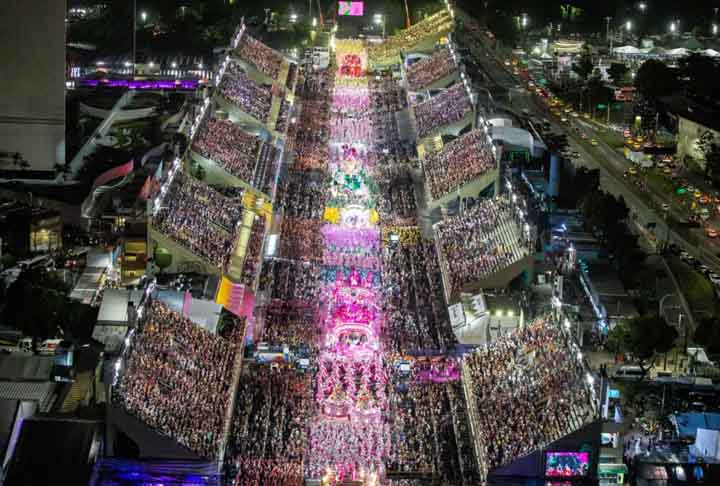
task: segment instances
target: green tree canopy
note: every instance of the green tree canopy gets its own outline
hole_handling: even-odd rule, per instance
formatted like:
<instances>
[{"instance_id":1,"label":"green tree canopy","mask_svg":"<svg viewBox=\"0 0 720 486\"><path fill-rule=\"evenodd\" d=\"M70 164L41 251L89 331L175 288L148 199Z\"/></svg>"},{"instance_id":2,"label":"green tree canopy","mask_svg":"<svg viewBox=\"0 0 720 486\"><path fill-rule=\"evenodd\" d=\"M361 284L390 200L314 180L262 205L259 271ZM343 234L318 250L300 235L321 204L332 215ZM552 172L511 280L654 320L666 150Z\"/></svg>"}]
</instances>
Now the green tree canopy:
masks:
<instances>
[{"instance_id":1,"label":"green tree canopy","mask_svg":"<svg viewBox=\"0 0 720 486\"><path fill-rule=\"evenodd\" d=\"M712 57L694 53L679 60L679 74L685 85L687 94L698 101L703 102L713 100L717 93L717 80L720 76L720 64Z\"/></svg>"},{"instance_id":2,"label":"green tree canopy","mask_svg":"<svg viewBox=\"0 0 720 486\"><path fill-rule=\"evenodd\" d=\"M715 318L705 318L700 321L694 335L695 342L703 347L712 355L720 354L720 322Z\"/></svg>"},{"instance_id":3,"label":"green tree canopy","mask_svg":"<svg viewBox=\"0 0 720 486\"><path fill-rule=\"evenodd\" d=\"M594 67L589 49L586 47L583 52L579 59L572 65L572 69L584 83L586 81L592 73L594 69Z\"/></svg>"},{"instance_id":4,"label":"green tree canopy","mask_svg":"<svg viewBox=\"0 0 720 486\"><path fill-rule=\"evenodd\" d=\"M615 85L621 85L627 83L628 79L629 69L624 63L613 62L608 70L608 74L611 79Z\"/></svg>"},{"instance_id":5,"label":"green tree canopy","mask_svg":"<svg viewBox=\"0 0 720 486\"><path fill-rule=\"evenodd\" d=\"M650 100L656 102L659 97L671 94L675 90L679 87L676 73L663 62L651 59L643 63L636 74L635 81L635 86L642 95Z\"/></svg>"},{"instance_id":6,"label":"green tree canopy","mask_svg":"<svg viewBox=\"0 0 720 486\"><path fill-rule=\"evenodd\" d=\"M649 314L632 319L622 321L611 330L608 337L608 345L613 351L625 353L632 357L642 369L645 374L653 365L657 356L671 350L678 336L677 330L672 326L668 325L663 318L656 314Z\"/></svg>"}]
</instances>

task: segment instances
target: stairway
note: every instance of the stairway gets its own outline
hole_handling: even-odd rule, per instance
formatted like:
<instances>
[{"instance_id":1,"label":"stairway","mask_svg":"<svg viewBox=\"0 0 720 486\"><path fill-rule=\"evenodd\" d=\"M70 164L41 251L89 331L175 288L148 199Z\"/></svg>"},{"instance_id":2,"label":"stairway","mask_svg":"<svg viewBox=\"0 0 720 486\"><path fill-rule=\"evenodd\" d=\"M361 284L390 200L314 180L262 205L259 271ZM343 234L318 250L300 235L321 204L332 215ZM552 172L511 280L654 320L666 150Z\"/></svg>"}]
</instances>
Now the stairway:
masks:
<instances>
[{"instance_id":1,"label":"stairway","mask_svg":"<svg viewBox=\"0 0 720 486\"><path fill-rule=\"evenodd\" d=\"M78 373L73 383L60 408L60 413L73 413L85 402L92 384L93 378L91 371L86 371L84 372Z\"/></svg>"}]
</instances>

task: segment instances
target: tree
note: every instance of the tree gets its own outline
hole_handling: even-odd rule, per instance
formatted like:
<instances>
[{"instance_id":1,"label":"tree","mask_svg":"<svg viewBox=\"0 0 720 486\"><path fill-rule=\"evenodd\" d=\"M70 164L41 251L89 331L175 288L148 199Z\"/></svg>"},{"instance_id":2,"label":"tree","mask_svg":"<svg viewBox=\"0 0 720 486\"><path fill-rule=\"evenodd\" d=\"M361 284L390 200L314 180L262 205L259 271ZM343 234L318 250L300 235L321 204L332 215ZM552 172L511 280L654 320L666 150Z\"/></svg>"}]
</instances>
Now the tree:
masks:
<instances>
[{"instance_id":1,"label":"tree","mask_svg":"<svg viewBox=\"0 0 720 486\"><path fill-rule=\"evenodd\" d=\"M720 354L720 322L715 318L704 318L699 322L694 334L694 339L696 343L704 347L711 355Z\"/></svg>"},{"instance_id":2,"label":"tree","mask_svg":"<svg viewBox=\"0 0 720 486\"><path fill-rule=\"evenodd\" d=\"M596 106L598 104L603 104L608 105L612 100L614 96L614 92L601 81L599 77L591 77L588 81L587 85L588 93L588 97L592 106Z\"/></svg>"},{"instance_id":3,"label":"tree","mask_svg":"<svg viewBox=\"0 0 720 486\"><path fill-rule=\"evenodd\" d=\"M163 247L159 247L154 251L155 264L157 265L161 272L165 269L171 266L172 262L172 255L169 250Z\"/></svg>"},{"instance_id":4,"label":"tree","mask_svg":"<svg viewBox=\"0 0 720 486\"><path fill-rule=\"evenodd\" d=\"M628 79L629 69L624 63L619 63L613 62L608 70L608 75L615 85L619 85L626 84Z\"/></svg>"},{"instance_id":5,"label":"tree","mask_svg":"<svg viewBox=\"0 0 720 486\"><path fill-rule=\"evenodd\" d=\"M517 28L511 16L506 14L491 15L487 19L487 25L489 30L494 33L497 39L504 43L514 47L519 37Z\"/></svg>"},{"instance_id":6,"label":"tree","mask_svg":"<svg viewBox=\"0 0 720 486\"><path fill-rule=\"evenodd\" d=\"M643 375L647 374L648 370L653 366L658 355L666 353L672 349L678 336L677 330L672 326L668 325L663 318L656 314L650 314L622 321L611 330L608 336L608 346L615 352L620 352L630 355L642 369Z\"/></svg>"},{"instance_id":7,"label":"tree","mask_svg":"<svg viewBox=\"0 0 720 486\"><path fill-rule=\"evenodd\" d=\"M717 92L716 83L717 78L720 77L720 64L712 57L699 54L692 54L679 60L679 76L684 82L686 90L686 94L690 97L700 102L705 102L713 100Z\"/></svg>"},{"instance_id":8,"label":"tree","mask_svg":"<svg viewBox=\"0 0 720 486\"><path fill-rule=\"evenodd\" d=\"M587 81L588 77L593 73L594 67L589 49L586 47L583 52L579 60L573 64L572 69L574 73L578 75L578 76L583 82Z\"/></svg>"},{"instance_id":9,"label":"tree","mask_svg":"<svg viewBox=\"0 0 720 486\"><path fill-rule=\"evenodd\" d=\"M67 303L68 286L54 274L46 271L42 268L23 271L8 289L6 296L6 304L2 316L3 322L13 326L20 330L26 335L38 340L55 337L61 327L61 316Z\"/></svg>"},{"instance_id":10,"label":"tree","mask_svg":"<svg viewBox=\"0 0 720 486\"><path fill-rule=\"evenodd\" d=\"M599 181L599 171L596 169L592 170L585 167L581 167L576 170L574 176L564 171L561 174L560 182L559 201L562 207L572 209L579 207L580 202L585 195L595 191L598 187Z\"/></svg>"},{"instance_id":11,"label":"tree","mask_svg":"<svg viewBox=\"0 0 720 486\"><path fill-rule=\"evenodd\" d=\"M646 98L652 102L657 102L659 97L671 94L674 90L678 88L678 80L675 72L671 69L663 62L651 59L644 62L636 73L635 82L636 89Z\"/></svg>"},{"instance_id":12,"label":"tree","mask_svg":"<svg viewBox=\"0 0 720 486\"><path fill-rule=\"evenodd\" d=\"M703 154L705 161L705 175L710 176L717 182L720 178L720 145L711 131L707 130L698 138L697 144L698 148Z\"/></svg>"}]
</instances>

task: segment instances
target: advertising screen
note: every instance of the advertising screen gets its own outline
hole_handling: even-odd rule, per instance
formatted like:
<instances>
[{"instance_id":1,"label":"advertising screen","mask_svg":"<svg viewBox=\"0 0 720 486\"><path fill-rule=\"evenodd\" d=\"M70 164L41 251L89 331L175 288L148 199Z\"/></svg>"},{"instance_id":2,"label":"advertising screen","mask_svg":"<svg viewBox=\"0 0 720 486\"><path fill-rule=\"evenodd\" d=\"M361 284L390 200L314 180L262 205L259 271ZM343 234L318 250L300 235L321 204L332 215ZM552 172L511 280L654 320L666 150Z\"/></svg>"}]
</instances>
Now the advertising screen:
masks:
<instances>
[{"instance_id":1,"label":"advertising screen","mask_svg":"<svg viewBox=\"0 0 720 486\"><path fill-rule=\"evenodd\" d=\"M546 452L546 458L545 477L579 477L587 475L589 467L589 454L586 452Z\"/></svg>"},{"instance_id":2,"label":"advertising screen","mask_svg":"<svg viewBox=\"0 0 720 486\"><path fill-rule=\"evenodd\" d=\"M364 16L364 2L360 1L340 1L338 5L338 15L343 16Z\"/></svg>"}]
</instances>

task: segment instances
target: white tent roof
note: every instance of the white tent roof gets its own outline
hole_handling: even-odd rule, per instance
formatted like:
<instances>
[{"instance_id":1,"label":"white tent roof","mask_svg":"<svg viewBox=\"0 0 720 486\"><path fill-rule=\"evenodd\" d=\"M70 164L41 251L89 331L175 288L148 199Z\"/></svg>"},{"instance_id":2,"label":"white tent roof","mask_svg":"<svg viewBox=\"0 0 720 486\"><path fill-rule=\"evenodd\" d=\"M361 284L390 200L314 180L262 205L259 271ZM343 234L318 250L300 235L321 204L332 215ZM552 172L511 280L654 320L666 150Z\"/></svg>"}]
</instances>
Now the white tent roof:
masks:
<instances>
[{"instance_id":1,"label":"white tent roof","mask_svg":"<svg viewBox=\"0 0 720 486\"><path fill-rule=\"evenodd\" d=\"M702 51L701 50L701 54L711 57L715 57L720 56L720 52L717 51L713 49L706 49Z\"/></svg>"},{"instance_id":2,"label":"white tent roof","mask_svg":"<svg viewBox=\"0 0 720 486\"><path fill-rule=\"evenodd\" d=\"M624 54L637 54L642 53L642 51L636 47L628 45L624 46L623 46L612 49L615 53Z\"/></svg>"},{"instance_id":3,"label":"white tent roof","mask_svg":"<svg viewBox=\"0 0 720 486\"><path fill-rule=\"evenodd\" d=\"M672 49L667 51L667 54L673 56L683 56L688 55L690 51L688 49L684 48L675 48L677 49Z\"/></svg>"}]
</instances>

